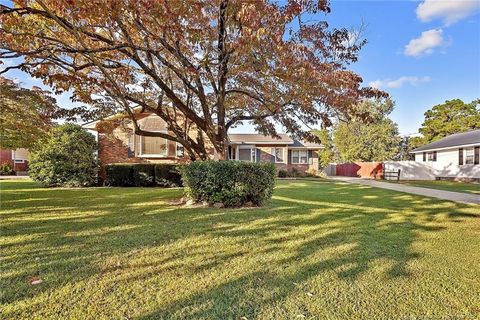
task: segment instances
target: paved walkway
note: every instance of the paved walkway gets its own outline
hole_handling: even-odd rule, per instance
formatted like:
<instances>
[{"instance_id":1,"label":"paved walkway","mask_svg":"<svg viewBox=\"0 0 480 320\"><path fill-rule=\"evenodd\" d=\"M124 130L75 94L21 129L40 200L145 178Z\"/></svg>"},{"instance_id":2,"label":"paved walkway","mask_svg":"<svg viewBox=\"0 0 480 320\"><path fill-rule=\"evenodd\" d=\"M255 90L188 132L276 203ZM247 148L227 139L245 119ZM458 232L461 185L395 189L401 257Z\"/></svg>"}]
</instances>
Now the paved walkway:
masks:
<instances>
[{"instance_id":1,"label":"paved walkway","mask_svg":"<svg viewBox=\"0 0 480 320\"><path fill-rule=\"evenodd\" d=\"M0 176L0 180L8 180L25 179L29 179L29 176L19 175L21 176L13 175L10 175L6 176Z\"/></svg>"},{"instance_id":2,"label":"paved walkway","mask_svg":"<svg viewBox=\"0 0 480 320\"><path fill-rule=\"evenodd\" d=\"M428 188L411 186L386 182L376 181L377 180L366 179L351 177L329 177L330 179L340 181L359 184L373 187L387 189L402 192L414 194L424 196L431 197L457 202L475 204L480 204L480 195L469 194L465 193L448 191Z\"/></svg>"}]
</instances>

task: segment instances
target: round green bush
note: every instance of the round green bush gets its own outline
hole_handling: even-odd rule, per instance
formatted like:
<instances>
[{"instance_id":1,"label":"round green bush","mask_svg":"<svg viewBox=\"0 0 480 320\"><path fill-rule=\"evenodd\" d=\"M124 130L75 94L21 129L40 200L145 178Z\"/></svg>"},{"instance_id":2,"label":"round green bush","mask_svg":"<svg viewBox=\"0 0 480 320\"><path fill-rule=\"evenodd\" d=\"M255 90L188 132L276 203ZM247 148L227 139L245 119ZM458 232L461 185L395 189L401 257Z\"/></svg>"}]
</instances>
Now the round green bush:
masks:
<instances>
[{"instance_id":1,"label":"round green bush","mask_svg":"<svg viewBox=\"0 0 480 320\"><path fill-rule=\"evenodd\" d=\"M186 196L197 202L208 202L209 204L222 203L228 207L241 206L249 202L255 205L261 205L271 198L275 182L276 172L275 166L270 163L255 163L235 161L197 161L181 167L182 178Z\"/></svg>"},{"instance_id":2,"label":"round green bush","mask_svg":"<svg viewBox=\"0 0 480 320\"><path fill-rule=\"evenodd\" d=\"M288 175L288 171L282 169L278 171L278 177L281 178L286 178Z\"/></svg>"},{"instance_id":3,"label":"round green bush","mask_svg":"<svg viewBox=\"0 0 480 320\"><path fill-rule=\"evenodd\" d=\"M134 164L110 164L105 166L105 170L106 178L105 185L110 186L117 186L124 187L133 186L134 184L133 168Z\"/></svg>"},{"instance_id":4,"label":"round green bush","mask_svg":"<svg viewBox=\"0 0 480 320\"><path fill-rule=\"evenodd\" d=\"M15 172L10 164L6 162L2 163L0 163L0 176L3 175L14 175L15 173Z\"/></svg>"},{"instance_id":5,"label":"round green bush","mask_svg":"<svg viewBox=\"0 0 480 320\"><path fill-rule=\"evenodd\" d=\"M182 183L181 176L178 168L181 166L174 164L155 164L155 176L156 184L160 186L167 187L181 187Z\"/></svg>"},{"instance_id":6,"label":"round green bush","mask_svg":"<svg viewBox=\"0 0 480 320\"><path fill-rule=\"evenodd\" d=\"M141 187L145 187L154 186L155 184L155 165L153 164L135 164L133 167L134 186Z\"/></svg>"},{"instance_id":7,"label":"round green bush","mask_svg":"<svg viewBox=\"0 0 480 320\"><path fill-rule=\"evenodd\" d=\"M55 187L56 186L78 187L83 186L90 186L96 184L98 168L95 152L97 149L97 144L93 135L85 131L81 126L72 124L63 124L51 130L45 139L39 142L31 152L31 160L29 166L29 173L31 178L45 186Z\"/></svg>"}]
</instances>

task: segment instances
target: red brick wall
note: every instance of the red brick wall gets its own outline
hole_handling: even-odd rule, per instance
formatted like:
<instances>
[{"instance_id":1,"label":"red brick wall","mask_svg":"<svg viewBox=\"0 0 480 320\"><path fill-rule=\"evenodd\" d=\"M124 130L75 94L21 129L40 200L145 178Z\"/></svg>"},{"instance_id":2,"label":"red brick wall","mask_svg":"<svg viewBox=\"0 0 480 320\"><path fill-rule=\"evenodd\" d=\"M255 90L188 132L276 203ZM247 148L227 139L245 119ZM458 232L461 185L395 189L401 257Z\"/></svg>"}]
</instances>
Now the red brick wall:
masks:
<instances>
[{"instance_id":1,"label":"red brick wall","mask_svg":"<svg viewBox=\"0 0 480 320\"><path fill-rule=\"evenodd\" d=\"M173 157L161 158L147 158L137 157L129 154L128 140L124 141L113 135L100 133L98 137L99 150L98 151L98 157L100 164L100 171L99 175L103 180L105 177L105 165L116 163L179 163L184 162L185 159L181 159ZM170 150L170 152L174 150Z\"/></svg>"},{"instance_id":2,"label":"red brick wall","mask_svg":"<svg viewBox=\"0 0 480 320\"><path fill-rule=\"evenodd\" d=\"M183 158L176 158L176 145L174 141L169 141L168 148L168 153L172 157L160 158L151 158L137 157L137 150L138 141L136 136L134 146L135 151L134 155L129 154L128 137L133 131L133 123L129 120L120 118L113 121L105 121L99 122L96 126L98 133L98 139L99 149L98 153L101 170L100 171L101 178L104 174L104 165L114 163L184 163L190 161L187 155ZM150 113L137 114L137 120L141 120L151 115ZM206 144L207 150L210 150L213 158L213 149L207 139ZM179 124L183 123L180 119Z\"/></svg>"},{"instance_id":3,"label":"red brick wall","mask_svg":"<svg viewBox=\"0 0 480 320\"><path fill-rule=\"evenodd\" d=\"M99 150L98 154L99 160L102 165L114 163L139 163L143 162L142 159L129 156L128 141L126 143L118 138L114 136L101 133L98 137Z\"/></svg>"},{"instance_id":4,"label":"red brick wall","mask_svg":"<svg viewBox=\"0 0 480 320\"><path fill-rule=\"evenodd\" d=\"M12 150L7 149L3 149L1 150L0 151L0 163L8 163L11 167L13 169L16 171L27 171L28 167L28 161L26 160L22 163L14 163L13 159L12 158Z\"/></svg>"},{"instance_id":5,"label":"red brick wall","mask_svg":"<svg viewBox=\"0 0 480 320\"><path fill-rule=\"evenodd\" d=\"M6 150L2 149L1 151L0 149L0 162L9 162L13 159L11 157L12 155L12 151L10 150Z\"/></svg>"}]
</instances>

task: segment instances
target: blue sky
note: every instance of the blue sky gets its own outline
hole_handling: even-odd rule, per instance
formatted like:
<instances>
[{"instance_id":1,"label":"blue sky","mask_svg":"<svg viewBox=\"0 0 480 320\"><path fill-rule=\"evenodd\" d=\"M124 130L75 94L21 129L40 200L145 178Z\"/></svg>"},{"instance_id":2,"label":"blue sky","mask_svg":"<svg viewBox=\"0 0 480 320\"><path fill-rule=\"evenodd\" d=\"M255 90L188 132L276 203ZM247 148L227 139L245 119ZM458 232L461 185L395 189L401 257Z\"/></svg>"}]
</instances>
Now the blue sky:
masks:
<instances>
[{"instance_id":1,"label":"blue sky","mask_svg":"<svg viewBox=\"0 0 480 320\"><path fill-rule=\"evenodd\" d=\"M332 12L328 18L332 26L358 27L363 21L366 25L365 36L369 43L361 50L359 62L352 65L352 69L361 75L367 84L373 84L388 92L396 102L396 108L390 117L398 123L401 134L408 134L417 132L424 118L423 113L433 106L449 99L459 98L469 102L480 97L480 1L332 1Z\"/></svg>"},{"instance_id":2,"label":"blue sky","mask_svg":"<svg viewBox=\"0 0 480 320\"><path fill-rule=\"evenodd\" d=\"M433 106L449 99L459 98L469 102L480 97L480 0L473 1L463 0L450 1L424 0L420 1L331 1L332 12L326 16L321 14L316 19L325 19L334 27L358 28L363 22L365 26L364 35L369 42L361 51L359 61L349 67L362 76L366 85L374 85L388 92L396 102L396 108L390 117L399 125L400 133L404 135L416 133L422 122L424 112ZM42 82L16 71L6 74L11 78L17 78L25 87L40 86ZM65 106L74 105L65 94L58 97L59 104ZM249 132L253 130L250 125L234 128L233 132Z\"/></svg>"}]
</instances>

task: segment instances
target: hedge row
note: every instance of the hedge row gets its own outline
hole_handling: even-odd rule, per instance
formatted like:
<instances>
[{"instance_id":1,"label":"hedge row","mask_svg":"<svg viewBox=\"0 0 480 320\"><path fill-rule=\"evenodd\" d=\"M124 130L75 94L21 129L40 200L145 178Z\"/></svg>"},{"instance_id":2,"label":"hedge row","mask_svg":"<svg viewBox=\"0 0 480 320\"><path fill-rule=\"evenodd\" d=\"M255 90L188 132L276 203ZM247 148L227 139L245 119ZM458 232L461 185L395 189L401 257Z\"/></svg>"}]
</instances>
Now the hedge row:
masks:
<instances>
[{"instance_id":1,"label":"hedge row","mask_svg":"<svg viewBox=\"0 0 480 320\"><path fill-rule=\"evenodd\" d=\"M151 186L174 187L182 186L181 176L177 168L179 165L171 164L152 164L111 164L105 166L106 178L105 184L109 186L123 186L121 187L134 186L147 187Z\"/></svg>"},{"instance_id":2,"label":"hedge row","mask_svg":"<svg viewBox=\"0 0 480 320\"><path fill-rule=\"evenodd\" d=\"M208 202L209 204L220 203L228 207L240 206L250 202L254 205L261 205L271 197L275 183L276 171L275 166L270 163L255 163L235 161L196 161L188 165L182 166L180 170L182 174L183 184L185 187L186 196L197 202Z\"/></svg>"}]
</instances>

